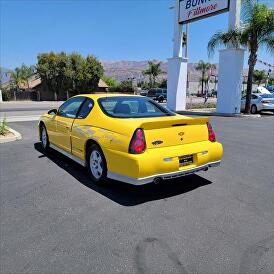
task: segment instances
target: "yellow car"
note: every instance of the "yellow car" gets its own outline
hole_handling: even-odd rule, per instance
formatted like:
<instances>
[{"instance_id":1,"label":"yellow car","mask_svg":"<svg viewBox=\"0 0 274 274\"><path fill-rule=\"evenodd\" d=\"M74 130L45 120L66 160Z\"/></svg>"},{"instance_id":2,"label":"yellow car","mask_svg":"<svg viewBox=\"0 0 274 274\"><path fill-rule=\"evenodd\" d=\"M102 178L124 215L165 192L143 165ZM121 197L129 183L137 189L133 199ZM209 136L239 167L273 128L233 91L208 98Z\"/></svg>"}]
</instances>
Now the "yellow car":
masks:
<instances>
[{"instance_id":1,"label":"yellow car","mask_svg":"<svg viewBox=\"0 0 274 274\"><path fill-rule=\"evenodd\" d=\"M169 179L191 174L219 165L223 154L222 145L216 141L214 132L207 118L195 118L179 115L172 112L146 97L140 96L100 94L83 94L71 98L61 105L58 110L54 109L43 115L39 121L39 132L43 150L51 147L67 156L82 165L87 167L90 177L95 183L104 183L109 178L136 185L140 185L152 182L156 183L163 179Z\"/></svg>"}]
</instances>

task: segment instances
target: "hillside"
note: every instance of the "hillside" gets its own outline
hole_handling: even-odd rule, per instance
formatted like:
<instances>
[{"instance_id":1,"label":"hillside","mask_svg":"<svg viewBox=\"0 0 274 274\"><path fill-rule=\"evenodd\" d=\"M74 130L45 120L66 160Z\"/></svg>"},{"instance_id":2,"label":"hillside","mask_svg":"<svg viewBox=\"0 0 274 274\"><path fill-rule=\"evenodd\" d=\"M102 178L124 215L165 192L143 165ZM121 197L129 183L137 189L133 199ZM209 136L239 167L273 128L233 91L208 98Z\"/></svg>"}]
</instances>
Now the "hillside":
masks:
<instances>
[{"instance_id":1,"label":"hillside","mask_svg":"<svg viewBox=\"0 0 274 274\"><path fill-rule=\"evenodd\" d=\"M144 78L142 71L146 69L148 65L147 64L148 61L100 61L103 65L105 70L105 74L114 78L119 81L127 80L129 78L135 78L139 81L143 80ZM189 63L188 66L189 81L198 81L202 77L201 76L200 72L195 69L195 68L197 64L191 63ZM162 62L161 69L165 72L158 78L166 78L167 76L167 62ZM213 74L217 74L217 71L212 71Z\"/></svg>"}]
</instances>

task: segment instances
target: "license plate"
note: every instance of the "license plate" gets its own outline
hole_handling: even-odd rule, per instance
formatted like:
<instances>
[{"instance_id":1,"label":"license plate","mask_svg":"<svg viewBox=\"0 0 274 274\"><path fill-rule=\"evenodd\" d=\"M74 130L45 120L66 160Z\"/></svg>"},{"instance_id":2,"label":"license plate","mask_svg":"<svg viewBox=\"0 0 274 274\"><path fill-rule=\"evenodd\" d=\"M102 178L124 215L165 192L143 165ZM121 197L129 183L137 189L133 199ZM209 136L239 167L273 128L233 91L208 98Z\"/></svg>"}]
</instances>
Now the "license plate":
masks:
<instances>
[{"instance_id":1,"label":"license plate","mask_svg":"<svg viewBox=\"0 0 274 274\"><path fill-rule=\"evenodd\" d=\"M183 155L185 156L180 156L179 159L179 166L182 167L187 166L193 164L193 155Z\"/></svg>"}]
</instances>

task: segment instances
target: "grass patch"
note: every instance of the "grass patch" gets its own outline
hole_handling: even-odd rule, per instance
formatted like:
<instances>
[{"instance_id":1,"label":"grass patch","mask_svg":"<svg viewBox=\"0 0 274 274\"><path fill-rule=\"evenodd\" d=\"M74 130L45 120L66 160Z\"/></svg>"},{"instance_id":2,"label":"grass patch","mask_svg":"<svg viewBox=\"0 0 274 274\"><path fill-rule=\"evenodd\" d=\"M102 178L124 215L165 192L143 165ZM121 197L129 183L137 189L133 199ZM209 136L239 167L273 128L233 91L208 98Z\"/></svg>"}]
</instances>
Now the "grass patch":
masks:
<instances>
[{"instance_id":1,"label":"grass patch","mask_svg":"<svg viewBox=\"0 0 274 274\"><path fill-rule=\"evenodd\" d=\"M6 123L6 118L4 118L2 122L0 120L0 135L6 135L4 134L8 133L7 122Z\"/></svg>"},{"instance_id":2,"label":"grass patch","mask_svg":"<svg viewBox=\"0 0 274 274\"><path fill-rule=\"evenodd\" d=\"M193 104L187 103L186 108L187 109L201 109L212 108L216 108L216 103L210 102L206 102L208 103L203 104L205 103L191 103Z\"/></svg>"}]
</instances>

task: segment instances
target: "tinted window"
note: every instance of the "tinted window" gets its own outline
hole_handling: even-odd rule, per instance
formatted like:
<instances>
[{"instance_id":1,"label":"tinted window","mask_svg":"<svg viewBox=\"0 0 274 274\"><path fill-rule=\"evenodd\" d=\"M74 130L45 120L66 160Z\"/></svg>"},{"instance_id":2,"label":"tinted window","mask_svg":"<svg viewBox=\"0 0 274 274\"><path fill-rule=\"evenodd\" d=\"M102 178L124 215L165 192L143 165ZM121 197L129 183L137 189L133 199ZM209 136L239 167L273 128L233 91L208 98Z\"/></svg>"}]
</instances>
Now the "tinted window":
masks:
<instances>
[{"instance_id":1,"label":"tinted window","mask_svg":"<svg viewBox=\"0 0 274 274\"><path fill-rule=\"evenodd\" d=\"M257 96L256 95L252 95L251 98L252 99L257 99Z\"/></svg>"},{"instance_id":2,"label":"tinted window","mask_svg":"<svg viewBox=\"0 0 274 274\"><path fill-rule=\"evenodd\" d=\"M100 98L98 101L100 106L104 113L108 115L113 117L126 118L151 117L172 116L176 114L166 109L160 105L153 101L145 97L140 97L119 96L115 97Z\"/></svg>"},{"instance_id":3,"label":"tinted window","mask_svg":"<svg viewBox=\"0 0 274 274\"><path fill-rule=\"evenodd\" d=\"M79 109L79 108L85 99L85 97L75 97L70 99L61 105L58 111L58 115L64 117L71 118L75 118L77 113Z\"/></svg>"},{"instance_id":4,"label":"tinted window","mask_svg":"<svg viewBox=\"0 0 274 274\"><path fill-rule=\"evenodd\" d=\"M93 100L89 98L86 99L86 100L81 107L81 108L77 116L77 118L81 119L86 118L92 109L94 105Z\"/></svg>"}]
</instances>

